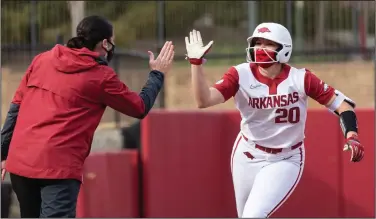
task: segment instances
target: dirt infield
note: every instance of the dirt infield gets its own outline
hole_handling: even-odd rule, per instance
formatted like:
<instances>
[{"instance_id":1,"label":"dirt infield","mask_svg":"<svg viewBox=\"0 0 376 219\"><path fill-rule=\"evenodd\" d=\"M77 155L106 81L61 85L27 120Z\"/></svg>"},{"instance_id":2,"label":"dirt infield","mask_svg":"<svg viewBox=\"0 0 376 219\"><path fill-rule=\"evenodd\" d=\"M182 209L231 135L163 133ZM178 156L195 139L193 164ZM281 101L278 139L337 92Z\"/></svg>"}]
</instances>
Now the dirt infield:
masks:
<instances>
[{"instance_id":1,"label":"dirt infield","mask_svg":"<svg viewBox=\"0 0 376 219\"><path fill-rule=\"evenodd\" d=\"M366 108L374 108L374 74L373 69L374 67L372 62L368 62L356 61L358 62L332 63L298 64L297 67L306 67L312 71L327 83L340 90L356 101L359 107ZM190 86L191 81L189 64L185 65L176 65L167 77L166 84L166 105L168 109L190 110L196 108ZM11 72L11 69L2 68L2 120L3 122L9 106L9 103L20 81L23 74L22 72ZM230 66L225 66L206 66L205 71L209 85L213 83L220 78L223 74ZM233 99L227 102L207 110L230 109L234 109ZM313 108L320 107L316 102L310 100L309 107Z\"/></svg>"}]
</instances>

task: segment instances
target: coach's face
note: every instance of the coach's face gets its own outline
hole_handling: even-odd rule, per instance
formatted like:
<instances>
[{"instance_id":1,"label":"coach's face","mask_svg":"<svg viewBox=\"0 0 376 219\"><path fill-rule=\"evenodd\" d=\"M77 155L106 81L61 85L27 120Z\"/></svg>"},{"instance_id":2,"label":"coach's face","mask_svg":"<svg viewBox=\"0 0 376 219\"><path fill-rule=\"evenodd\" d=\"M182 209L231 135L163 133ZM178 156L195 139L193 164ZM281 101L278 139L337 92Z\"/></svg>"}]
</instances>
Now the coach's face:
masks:
<instances>
[{"instance_id":1,"label":"coach's face","mask_svg":"<svg viewBox=\"0 0 376 219\"><path fill-rule=\"evenodd\" d=\"M110 62L113 57L115 50L115 44L114 39L115 39L114 35L109 39L104 39L102 43L102 48L105 56L108 62Z\"/></svg>"}]
</instances>

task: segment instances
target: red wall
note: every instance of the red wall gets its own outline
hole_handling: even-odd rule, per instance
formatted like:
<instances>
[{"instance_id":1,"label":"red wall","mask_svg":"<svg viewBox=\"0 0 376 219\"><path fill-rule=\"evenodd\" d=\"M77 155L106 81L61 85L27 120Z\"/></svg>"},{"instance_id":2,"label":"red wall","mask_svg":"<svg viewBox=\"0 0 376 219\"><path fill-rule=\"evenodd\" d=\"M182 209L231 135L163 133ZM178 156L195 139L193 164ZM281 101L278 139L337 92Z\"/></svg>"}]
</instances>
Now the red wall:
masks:
<instances>
[{"instance_id":1,"label":"red wall","mask_svg":"<svg viewBox=\"0 0 376 219\"><path fill-rule=\"evenodd\" d=\"M139 155L137 150L125 150L121 152L97 153L91 154L85 162L84 179L83 184L81 188L77 205L77 217L82 218L96 217L101 218L109 217L116 218L132 218L139 217L139 182L138 161Z\"/></svg>"},{"instance_id":2,"label":"red wall","mask_svg":"<svg viewBox=\"0 0 376 219\"><path fill-rule=\"evenodd\" d=\"M236 213L230 171L230 154L234 140L239 130L239 116L237 112L210 112L206 111L196 112L174 112L154 110L142 123L142 144L144 217L236 217ZM375 204L374 111L368 110L357 110L359 120L360 138L366 149L365 159L359 163L349 163L350 153L342 153L343 136L339 127L338 118L326 111L309 111L306 129L306 160L305 169L299 185L284 205L275 213L272 217L375 217Z\"/></svg>"},{"instance_id":3,"label":"red wall","mask_svg":"<svg viewBox=\"0 0 376 219\"><path fill-rule=\"evenodd\" d=\"M211 112L205 111L185 112L153 111L142 123L142 176L139 171L139 154L137 150L125 150L121 152L91 154L85 164L84 184L81 189L77 209L77 217L204 217L236 217L236 212L230 170L230 155L235 138L238 133L240 119L237 112ZM306 128L306 162L302 179L294 192L287 201L272 217L375 217L375 173L374 110L358 110L360 138L366 149L364 161L357 163L349 163L350 154L342 151L344 139L339 126L338 118L326 111L310 111L308 116Z\"/></svg>"}]
</instances>

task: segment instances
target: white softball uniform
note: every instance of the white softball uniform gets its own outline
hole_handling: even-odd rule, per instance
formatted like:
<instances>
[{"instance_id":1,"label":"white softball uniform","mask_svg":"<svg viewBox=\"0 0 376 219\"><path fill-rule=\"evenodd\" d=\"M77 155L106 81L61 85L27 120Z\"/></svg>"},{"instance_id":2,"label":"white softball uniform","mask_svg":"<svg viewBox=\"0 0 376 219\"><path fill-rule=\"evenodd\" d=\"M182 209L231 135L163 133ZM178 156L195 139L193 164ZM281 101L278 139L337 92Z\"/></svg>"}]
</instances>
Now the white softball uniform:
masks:
<instances>
[{"instance_id":1,"label":"white softball uniform","mask_svg":"<svg viewBox=\"0 0 376 219\"><path fill-rule=\"evenodd\" d=\"M213 86L221 92L227 102L229 98L234 97L236 107L240 113L241 117L240 132L234 143L231 159L231 166L238 216L248 218L266 218L276 211L291 194L297 185L302 174L304 163L304 134L307 112L307 100L309 96L322 104L327 104L334 94L334 89L323 82L308 70L295 68L288 65L284 65L281 73L274 79L267 78L261 74L255 64L244 63L233 67Z\"/></svg>"}]
</instances>

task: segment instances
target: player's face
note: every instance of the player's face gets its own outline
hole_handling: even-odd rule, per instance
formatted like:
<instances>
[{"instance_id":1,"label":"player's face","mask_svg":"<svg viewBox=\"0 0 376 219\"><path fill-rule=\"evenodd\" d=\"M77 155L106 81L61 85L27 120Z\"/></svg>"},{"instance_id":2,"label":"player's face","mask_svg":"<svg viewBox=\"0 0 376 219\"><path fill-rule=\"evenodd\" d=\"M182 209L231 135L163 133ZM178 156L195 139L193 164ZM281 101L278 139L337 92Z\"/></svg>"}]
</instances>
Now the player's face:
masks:
<instances>
[{"instance_id":1,"label":"player's face","mask_svg":"<svg viewBox=\"0 0 376 219\"><path fill-rule=\"evenodd\" d=\"M277 50L278 46L278 44L272 41L265 39L259 38L256 40L255 47L264 49L273 50L273 51Z\"/></svg>"}]
</instances>

